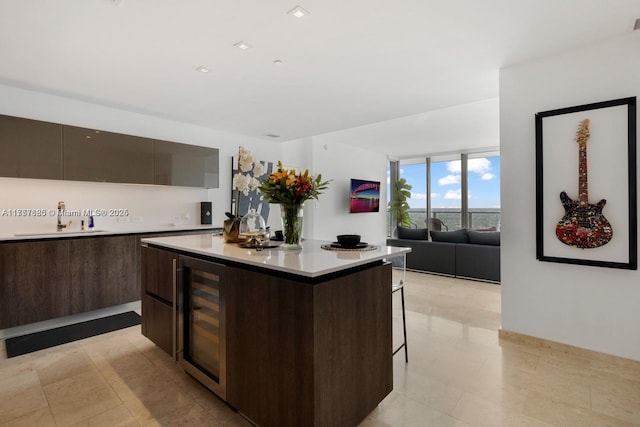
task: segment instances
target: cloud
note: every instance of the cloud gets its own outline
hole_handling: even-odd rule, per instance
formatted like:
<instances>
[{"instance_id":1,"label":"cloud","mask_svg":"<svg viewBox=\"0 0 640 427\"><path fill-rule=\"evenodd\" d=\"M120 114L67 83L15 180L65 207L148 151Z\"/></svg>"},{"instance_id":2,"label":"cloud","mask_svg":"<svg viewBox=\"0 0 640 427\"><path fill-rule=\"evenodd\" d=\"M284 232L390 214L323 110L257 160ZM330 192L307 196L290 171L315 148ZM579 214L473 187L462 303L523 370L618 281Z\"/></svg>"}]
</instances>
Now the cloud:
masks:
<instances>
[{"instance_id":1,"label":"cloud","mask_svg":"<svg viewBox=\"0 0 640 427\"><path fill-rule=\"evenodd\" d=\"M461 162L460 160L457 160L453 161L447 162L447 169L449 172L456 173L460 173L461 171Z\"/></svg>"},{"instance_id":2,"label":"cloud","mask_svg":"<svg viewBox=\"0 0 640 427\"><path fill-rule=\"evenodd\" d=\"M454 200L460 200L461 198L461 189L457 189L455 190L450 190L446 193L444 197L445 199Z\"/></svg>"},{"instance_id":3,"label":"cloud","mask_svg":"<svg viewBox=\"0 0 640 427\"><path fill-rule=\"evenodd\" d=\"M420 193L412 193L411 196L412 199L422 200L426 200L427 196L426 194Z\"/></svg>"},{"instance_id":4,"label":"cloud","mask_svg":"<svg viewBox=\"0 0 640 427\"><path fill-rule=\"evenodd\" d=\"M459 175L454 175L450 174L438 180L438 184L442 186L444 185L459 184L461 180L461 176Z\"/></svg>"},{"instance_id":5,"label":"cloud","mask_svg":"<svg viewBox=\"0 0 640 427\"><path fill-rule=\"evenodd\" d=\"M431 193L431 198L439 198L441 196L440 193Z\"/></svg>"},{"instance_id":6,"label":"cloud","mask_svg":"<svg viewBox=\"0 0 640 427\"><path fill-rule=\"evenodd\" d=\"M481 180L486 181L491 180L497 177L496 176L496 175L492 173L486 173L481 176Z\"/></svg>"},{"instance_id":7,"label":"cloud","mask_svg":"<svg viewBox=\"0 0 640 427\"><path fill-rule=\"evenodd\" d=\"M483 176L491 171L491 161L486 158L474 158L472 159L468 159L467 163L467 167L468 171ZM454 173L461 173L461 163L460 159L455 161L451 161L447 163L447 171Z\"/></svg>"},{"instance_id":8,"label":"cloud","mask_svg":"<svg viewBox=\"0 0 640 427\"><path fill-rule=\"evenodd\" d=\"M468 171L476 173L480 175L484 175L491 170L491 163L488 159L484 158L476 158L468 160Z\"/></svg>"}]
</instances>

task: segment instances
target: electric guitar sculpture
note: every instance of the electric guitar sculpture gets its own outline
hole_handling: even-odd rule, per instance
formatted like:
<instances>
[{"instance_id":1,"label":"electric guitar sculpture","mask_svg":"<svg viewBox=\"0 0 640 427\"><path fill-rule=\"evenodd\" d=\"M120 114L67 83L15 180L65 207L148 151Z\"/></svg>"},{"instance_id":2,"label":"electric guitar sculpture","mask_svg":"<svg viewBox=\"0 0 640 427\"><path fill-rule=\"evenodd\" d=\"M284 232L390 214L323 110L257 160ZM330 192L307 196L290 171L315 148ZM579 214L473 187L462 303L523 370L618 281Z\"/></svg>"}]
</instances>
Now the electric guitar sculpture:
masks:
<instances>
[{"instance_id":1,"label":"electric guitar sculpture","mask_svg":"<svg viewBox=\"0 0 640 427\"><path fill-rule=\"evenodd\" d=\"M590 136L589 127L589 119L584 119L580 123L576 136L576 140L579 146L579 174L578 178L579 188L578 200L574 201L564 191L560 193L560 198L565 211L563 218L559 221L556 227L556 234L559 240L567 245L582 249L595 248L605 245L612 239L613 233L612 227L602 213L603 208L607 202L604 198L596 204L589 204L588 199L587 158L587 150L586 145Z\"/></svg>"}]
</instances>

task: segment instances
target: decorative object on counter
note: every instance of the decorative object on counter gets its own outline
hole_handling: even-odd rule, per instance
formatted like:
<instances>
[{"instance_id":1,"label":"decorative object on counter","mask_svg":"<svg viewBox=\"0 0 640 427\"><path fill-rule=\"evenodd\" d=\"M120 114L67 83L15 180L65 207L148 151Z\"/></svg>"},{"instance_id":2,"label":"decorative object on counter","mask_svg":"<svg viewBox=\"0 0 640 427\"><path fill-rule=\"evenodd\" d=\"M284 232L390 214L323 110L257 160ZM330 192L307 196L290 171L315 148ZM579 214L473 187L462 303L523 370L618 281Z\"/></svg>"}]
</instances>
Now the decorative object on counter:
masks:
<instances>
[{"instance_id":1,"label":"decorative object on counter","mask_svg":"<svg viewBox=\"0 0 640 427\"><path fill-rule=\"evenodd\" d=\"M265 174L263 164L255 160L250 150L240 145L238 159L238 167L233 179L232 189L235 190L235 202L232 206L232 210L235 205L235 212L226 212L228 219L224 220L223 233L223 237L226 242L237 242L239 237L240 219L239 207L240 193L248 195L250 191L254 191L259 188L260 183L256 178Z\"/></svg>"},{"instance_id":2,"label":"decorative object on counter","mask_svg":"<svg viewBox=\"0 0 640 427\"><path fill-rule=\"evenodd\" d=\"M300 241L302 236L303 214L303 208L302 204L295 204L287 205L283 204L281 207L281 220L283 231L283 240L285 243L280 247L290 250L301 249Z\"/></svg>"},{"instance_id":3,"label":"decorative object on counter","mask_svg":"<svg viewBox=\"0 0 640 427\"><path fill-rule=\"evenodd\" d=\"M328 244L322 244L321 247L322 249L334 251L369 251L377 249L378 247L374 245L369 244L365 242L361 242L354 246L344 246L336 242Z\"/></svg>"},{"instance_id":4,"label":"decorative object on counter","mask_svg":"<svg viewBox=\"0 0 640 427\"><path fill-rule=\"evenodd\" d=\"M241 219L238 238L243 243L248 243L250 247L261 248L269 244L269 232L267 231L265 222L262 216L255 211L252 207L247 214Z\"/></svg>"},{"instance_id":5,"label":"decorative object on counter","mask_svg":"<svg viewBox=\"0 0 640 427\"><path fill-rule=\"evenodd\" d=\"M339 235L336 237L337 241L341 246L346 247L353 247L357 246L360 242L361 240L361 236L356 234L345 234L343 235Z\"/></svg>"},{"instance_id":6,"label":"decorative object on counter","mask_svg":"<svg viewBox=\"0 0 640 427\"><path fill-rule=\"evenodd\" d=\"M326 189L331 180L323 181L321 174L315 176L309 174L308 170L297 172L293 169L288 170L283 168L282 162L278 160L278 169L267 178L258 188L263 194L263 198L272 203L277 203L281 205L281 216L283 231L284 243L280 248L292 250L301 249L300 243L302 230L302 211L303 203L310 199L318 200L318 196Z\"/></svg>"},{"instance_id":7,"label":"decorative object on counter","mask_svg":"<svg viewBox=\"0 0 640 427\"><path fill-rule=\"evenodd\" d=\"M200 202L200 216L201 222L199 222L203 225L208 225L212 224L212 202L208 201L202 201L204 202Z\"/></svg>"},{"instance_id":8,"label":"decorative object on counter","mask_svg":"<svg viewBox=\"0 0 640 427\"><path fill-rule=\"evenodd\" d=\"M224 213L229 217L223 222L223 239L227 242L238 242L240 223L241 219L228 212Z\"/></svg>"}]
</instances>

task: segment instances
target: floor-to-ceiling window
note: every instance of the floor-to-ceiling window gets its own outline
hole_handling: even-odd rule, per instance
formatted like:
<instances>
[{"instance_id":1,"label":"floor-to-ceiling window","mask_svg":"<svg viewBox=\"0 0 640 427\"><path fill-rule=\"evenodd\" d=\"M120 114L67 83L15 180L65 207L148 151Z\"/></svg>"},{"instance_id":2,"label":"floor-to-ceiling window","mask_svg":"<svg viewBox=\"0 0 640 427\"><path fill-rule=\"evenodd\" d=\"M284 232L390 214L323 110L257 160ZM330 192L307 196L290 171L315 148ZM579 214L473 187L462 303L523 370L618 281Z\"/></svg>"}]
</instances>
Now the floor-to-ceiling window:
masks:
<instances>
[{"instance_id":1,"label":"floor-to-ceiling window","mask_svg":"<svg viewBox=\"0 0 640 427\"><path fill-rule=\"evenodd\" d=\"M430 204L431 212L429 228L438 231L451 231L463 228L462 221L462 176L460 155L438 156L429 157L430 163L430 179L431 185Z\"/></svg>"},{"instance_id":2,"label":"floor-to-ceiling window","mask_svg":"<svg viewBox=\"0 0 640 427\"><path fill-rule=\"evenodd\" d=\"M401 160L397 163L398 171L398 178L404 178L411 187L411 196L408 201L410 207L411 227L447 231L452 231L463 228L486 230L500 228L500 161L499 152L494 152L448 154ZM390 178L391 186L395 182L392 174ZM395 228L390 225L389 232Z\"/></svg>"},{"instance_id":3,"label":"floor-to-ceiling window","mask_svg":"<svg viewBox=\"0 0 640 427\"><path fill-rule=\"evenodd\" d=\"M500 160L499 153L494 152L492 153L479 153L470 155L467 162L468 190L468 199L467 228L474 229L493 229L498 230L500 226Z\"/></svg>"}]
</instances>

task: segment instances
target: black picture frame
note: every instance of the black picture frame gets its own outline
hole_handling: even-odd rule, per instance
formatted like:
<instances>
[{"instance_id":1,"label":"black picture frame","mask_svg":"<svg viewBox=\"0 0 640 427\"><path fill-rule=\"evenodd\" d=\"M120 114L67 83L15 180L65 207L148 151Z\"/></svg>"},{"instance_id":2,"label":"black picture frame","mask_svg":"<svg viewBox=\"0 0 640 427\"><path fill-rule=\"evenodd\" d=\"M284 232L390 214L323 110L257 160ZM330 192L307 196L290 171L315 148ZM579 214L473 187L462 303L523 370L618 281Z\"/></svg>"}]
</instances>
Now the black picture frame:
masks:
<instances>
[{"instance_id":1,"label":"black picture frame","mask_svg":"<svg viewBox=\"0 0 640 427\"><path fill-rule=\"evenodd\" d=\"M637 210L636 175L636 97L624 98L546 111L535 114L536 152L536 258L541 261L633 270L637 270ZM607 200L603 213L611 224L613 234L609 242L597 248L576 248L562 242L556 235L556 225L565 213L559 195L564 190L575 200L578 196L578 146L576 142L576 133L581 120L589 117L591 138L587 144L588 160L587 167L589 192L589 204L601 199Z\"/></svg>"}]
</instances>

